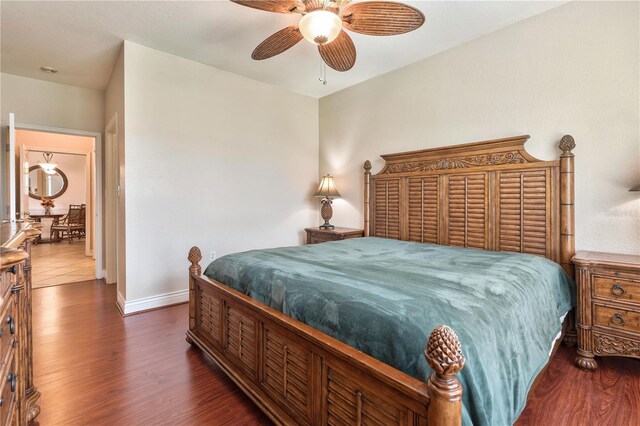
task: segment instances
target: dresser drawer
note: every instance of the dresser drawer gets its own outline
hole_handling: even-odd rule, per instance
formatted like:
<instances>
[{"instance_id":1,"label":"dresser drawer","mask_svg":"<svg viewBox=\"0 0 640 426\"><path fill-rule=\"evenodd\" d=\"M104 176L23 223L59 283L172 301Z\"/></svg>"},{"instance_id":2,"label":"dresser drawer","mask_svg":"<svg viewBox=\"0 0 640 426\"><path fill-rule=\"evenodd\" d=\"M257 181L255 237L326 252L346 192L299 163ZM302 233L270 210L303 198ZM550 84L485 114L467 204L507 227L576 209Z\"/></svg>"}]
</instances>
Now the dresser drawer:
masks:
<instances>
[{"instance_id":1,"label":"dresser drawer","mask_svg":"<svg viewBox=\"0 0 640 426\"><path fill-rule=\"evenodd\" d=\"M0 357L4 358L4 357L7 352L13 345L15 338L16 329L17 325L15 319L15 310L14 295L11 293L11 297L6 301L4 310L0 317Z\"/></svg>"},{"instance_id":2,"label":"dresser drawer","mask_svg":"<svg viewBox=\"0 0 640 426\"><path fill-rule=\"evenodd\" d=\"M16 374L14 356L11 356L10 361L10 365L8 369L2 369L4 373L0 377L0 421L2 425L7 425L9 420L12 416L15 409L15 402L18 385L17 380L18 380Z\"/></svg>"},{"instance_id":3,"label":"dresser drawer","mask_svg":"<svg viewBox=\"0 0 640 426\"><path fill-rule=\"evenodd\" d=\"M593 279L593 287L594 297L606 298L608 299L635 302L640 303L640 282L636 282L624 279L610 277L594 276Z\"/></svg>"},{"instance_id":4,"label":"dresser drawer","mask_svg":"<svg viewBox=\"0 0 640 426\"><path fill-rule=\"evenodd\" d=\"M604 306L598 304L594 304L594 324L618 330L622 330L634 333L640 333L640 312L621 308Z\"/></svg>"},{"instance_id":5,"label":"dresser drawer","mask_svg":"<svg viewBox=\"0 0 640 426\"><path fill-rule=\"evenodd\" d=\"M11 289L14 284L16 280L16 274L7 271L3 271L2 274L2 280L0 284L0 297L5 298ZM18 268L19 266L15 267Z\"/></svg>"}]
</instances>

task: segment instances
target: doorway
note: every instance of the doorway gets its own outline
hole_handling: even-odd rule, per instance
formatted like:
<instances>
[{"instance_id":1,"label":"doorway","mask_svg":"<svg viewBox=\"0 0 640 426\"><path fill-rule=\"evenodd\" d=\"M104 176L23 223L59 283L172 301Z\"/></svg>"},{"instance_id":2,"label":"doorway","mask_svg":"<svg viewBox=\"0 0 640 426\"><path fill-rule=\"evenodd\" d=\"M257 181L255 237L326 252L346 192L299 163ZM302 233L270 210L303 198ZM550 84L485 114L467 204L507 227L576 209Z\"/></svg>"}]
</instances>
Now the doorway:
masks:
<instances>
[{"instance_id":1,"label":"doorway","mask_svg":"<svg viewBox=\"0 0 640 426\"><path fill-rule=\"evenodd\" d=\"M101 187L97 185L96 154L99 137L81 132L49 131L45 129L16 125L15 136L16 156L19 160L17 171L19 185L16 198L17 217L29 217L43 223L42 235L32 249L32 279L34 288L65 284L102 278L101 255L101 227L96 226L100 207L97 192Z\"/></svg>"}]
</instances>

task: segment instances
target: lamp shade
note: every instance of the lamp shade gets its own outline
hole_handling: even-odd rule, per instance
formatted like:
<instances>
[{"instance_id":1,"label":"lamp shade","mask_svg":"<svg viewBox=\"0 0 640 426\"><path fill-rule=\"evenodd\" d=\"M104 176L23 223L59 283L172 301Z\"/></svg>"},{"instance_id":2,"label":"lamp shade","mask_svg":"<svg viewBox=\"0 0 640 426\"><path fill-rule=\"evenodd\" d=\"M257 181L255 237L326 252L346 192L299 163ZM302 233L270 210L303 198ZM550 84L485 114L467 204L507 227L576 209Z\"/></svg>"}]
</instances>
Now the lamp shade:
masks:
<instances>
[{"instance_id":1,"label":"lamp shade","mask_svg":"<svg viewBox=\"0 0 640 426\"><path fill-rule=\"evenodd\" d=\"M55 174L56 172L55 170L57 166L58 165L52 162L53 154L50 152L45 152L44 151L43 156L45 160L45 163L39 163L40 166L46 174Z\"/></svg>"},{"instance_id":2,"label":"lamp shade","mask_svg":"<svg viewBox=\"0 0 640 426\"><path fill-rule=\"evenodd\" d=\"M325 197L334 198L341 197L335 185L333 177L329 173L327 175L323 177L318 188L318 189L314 195L316 197Z\"/></svg>"},{"instance_id":3,"label":"lamp shade","mask_svg":"<svg viewBox=\"0 0 640 426\"><path fill-rule=\"evenodd\" d=\"M305 39L317 45L323 45L332 42L339 35L342 28L342 19L335 13L324 10L315 10L303 16L299 23L299 30Z\"/></svg>"}]
</instances>

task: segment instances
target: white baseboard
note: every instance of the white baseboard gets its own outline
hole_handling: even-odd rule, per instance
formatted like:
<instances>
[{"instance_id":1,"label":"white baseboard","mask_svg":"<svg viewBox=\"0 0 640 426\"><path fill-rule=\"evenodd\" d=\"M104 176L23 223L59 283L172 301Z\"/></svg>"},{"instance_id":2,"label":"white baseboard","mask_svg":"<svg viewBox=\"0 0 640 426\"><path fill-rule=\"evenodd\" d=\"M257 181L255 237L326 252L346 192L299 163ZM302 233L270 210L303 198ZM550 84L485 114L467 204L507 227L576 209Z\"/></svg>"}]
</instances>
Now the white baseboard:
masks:
<instances>
[{"instance_id":1,"label":"white baseboard","mask_svg":"<svg viewBox=\"0 0 640 426\"><path fill-rule=\"evenodd\" d=\"M101 269L97 271L97 274L96 279L101 279L105 278L106 274L106 270L105 269Z\"/></svg>"},{"instance_id":2,"label":"white baseboard","mask_svg":"<svg viewBox=\"0 0 640 426\"><path fill-rule=\"evenodd\" d=\"M134 300L125 300L118 291L117 302L121 311L125 315L157 308L186 302L188 301L189 293L188 289L176 291Z\"/></svg>"},{"instance_id":3,"label":"white baseboard","mask_svg":"<svg viewBox=\"0 0 640 426\"><path fill-rule=\"evenodd\" d=\"M122 314L124 315L125 300L120 291L117 291L117 300L116 302L117 306L121 313Z\"/></svg>"}]
</instances>

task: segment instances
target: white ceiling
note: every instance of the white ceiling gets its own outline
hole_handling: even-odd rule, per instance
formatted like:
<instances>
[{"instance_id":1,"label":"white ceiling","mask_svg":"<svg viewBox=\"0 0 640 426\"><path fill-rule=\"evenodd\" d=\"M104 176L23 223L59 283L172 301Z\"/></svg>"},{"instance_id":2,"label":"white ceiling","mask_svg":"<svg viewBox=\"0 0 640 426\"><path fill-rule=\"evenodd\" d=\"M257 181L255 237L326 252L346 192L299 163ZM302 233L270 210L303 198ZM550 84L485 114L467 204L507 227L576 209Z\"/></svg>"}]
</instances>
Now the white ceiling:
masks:
<instances>
[{"instance_id":1,"label":"white ceiling","mask_svg":"<svg viewBox=\"0 0 640 426\"><path fill-rule=\"evenodd\" d=\"M299 18L297 14L284 15L247 8L225 0L209 1L78 1L49 1L39 2L2 0L1 5L1 72L101 90L105 88L123 40L127 40L309 96L322 97L374 77L402 67L559 5L564 1L405 1L423 12L426 18L424 26L412 33L389 37L374 37L351 33L358 54L356 63L352 70L342 74L328 69L328 85L324 86L318 81L321 63L316 47L303 40L291 49L271 59L256 62L250 58L251 52L266 37L284 27L296 23ZM39 68L44 65L56 67L60 73L53 75L44 74Z\"/></svg>"}]
</instances>

